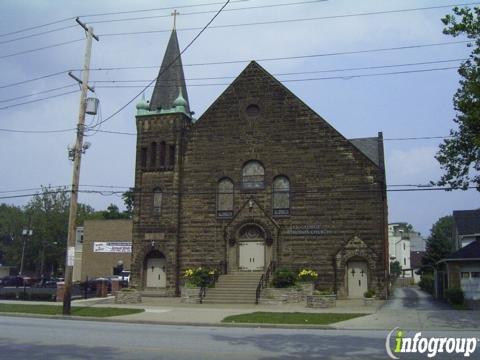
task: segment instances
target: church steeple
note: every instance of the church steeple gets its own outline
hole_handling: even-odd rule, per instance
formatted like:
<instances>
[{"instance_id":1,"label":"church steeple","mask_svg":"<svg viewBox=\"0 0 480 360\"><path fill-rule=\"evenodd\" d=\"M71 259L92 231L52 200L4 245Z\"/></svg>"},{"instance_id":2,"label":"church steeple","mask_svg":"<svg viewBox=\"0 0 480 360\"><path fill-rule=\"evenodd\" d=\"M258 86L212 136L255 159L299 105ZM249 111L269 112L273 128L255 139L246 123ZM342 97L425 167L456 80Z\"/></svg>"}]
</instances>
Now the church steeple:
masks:
<instances>
[{"instance_id":1,"label":"church steeple","mask_svg":"<svg viewBox=\"0 0 480 360\"><path fill-rule=\"evenodd\" d=\"M160 110L168 110L174 108L174 100L178 97L180 88L182 95L186 102L185 109L186 114L190 114L189 104L183 69L175 26L174 25L160 69L150 103L150 111ZM174 16L176 16L176 11Z\"/></svg>"}]
</instances>

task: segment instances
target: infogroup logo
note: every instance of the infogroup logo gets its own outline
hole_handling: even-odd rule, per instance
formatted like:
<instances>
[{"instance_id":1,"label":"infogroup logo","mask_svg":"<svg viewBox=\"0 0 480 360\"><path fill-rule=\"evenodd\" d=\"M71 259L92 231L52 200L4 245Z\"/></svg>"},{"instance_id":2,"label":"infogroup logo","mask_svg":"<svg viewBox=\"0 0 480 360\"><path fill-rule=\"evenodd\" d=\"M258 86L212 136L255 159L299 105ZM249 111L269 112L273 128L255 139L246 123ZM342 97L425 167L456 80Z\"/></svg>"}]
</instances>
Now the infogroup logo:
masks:
<instances>
[{"instance_id":1,"label":"infogroup logo","mask_svg":"<svg viewBox=\"0 0 480 360\"><path fill-rule=\"evenodd\" d=\"M478 343L480 339L474 337L470 338L435 337L423 337L421 332L417 332L411 337L407 337L405 332L397 327L396 326L387 336L385 345L388 356L393 359L400 359L400 353L413 353L424 354L429 358L433 358L440 353L444 353L462 355L468 357L475 352ZM392 336L394 336L394 342L393 349L391 346Z\"/></svg>"}]
</instances>

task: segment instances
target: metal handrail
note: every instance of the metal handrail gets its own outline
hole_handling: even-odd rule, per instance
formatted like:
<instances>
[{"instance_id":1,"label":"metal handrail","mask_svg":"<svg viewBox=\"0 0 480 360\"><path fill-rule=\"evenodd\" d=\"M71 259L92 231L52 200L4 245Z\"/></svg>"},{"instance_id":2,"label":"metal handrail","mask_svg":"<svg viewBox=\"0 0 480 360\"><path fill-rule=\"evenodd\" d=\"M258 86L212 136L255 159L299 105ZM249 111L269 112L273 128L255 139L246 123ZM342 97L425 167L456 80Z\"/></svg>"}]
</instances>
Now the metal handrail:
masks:
<instances>
[{"instance_id":1,"label":"metal handrail","mask_svg":"<svg viewBox=\"0 0 480 360\"><path fill-rule=\"evenodd\" d=\"M267 287L270 281L270 277L273 273L275 270L276 265L274 261L271 261L265 272L261 277L257 286L256 293L256 299L255 303L258 304L262 289Z\"/></svg>"},{"instance_id":2,"label":"metal handrail","mask_svg":"<svg viewBox=\"0 0 480 360\"><path fill-rule=\"evenodd\" d=\"M214 287L220 275L226 273L226 264L224 261L220 261L213 275L211 276L209 285L213 285L213 287ZM200 300L200 304L202 304L204 299L206 295L206 290L207 286L201 286L199 296Z\"/></svg>"}]
</instances>

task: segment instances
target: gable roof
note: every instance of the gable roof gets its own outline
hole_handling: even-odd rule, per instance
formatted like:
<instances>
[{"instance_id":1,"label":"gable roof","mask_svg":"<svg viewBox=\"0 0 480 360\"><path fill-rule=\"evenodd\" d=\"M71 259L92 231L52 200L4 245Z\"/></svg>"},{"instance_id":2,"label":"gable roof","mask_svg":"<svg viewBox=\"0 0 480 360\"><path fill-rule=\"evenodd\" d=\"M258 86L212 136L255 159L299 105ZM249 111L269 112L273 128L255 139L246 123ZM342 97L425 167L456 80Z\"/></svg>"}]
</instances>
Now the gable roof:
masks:
<instances>
[{"instance_id":1,"label":"gable roof","mask_svg":"<svg viewBox=\"0 0 480 360\"><path fill-rule=\"evenodd\" d=\"M475 210L467 210L453 211L454 224L458 235L463 235L480 234L480 209Z\"/></svg>"},{"instance_id":2,"label":"gable roof","mask_svg":"<svg viewBox=\"0 0 480 360\"><path fill-rule=\"evenodd\" d=\"M446 257L443 261L453 260L468 259L480 259L480 241L478 240L477 240L451 254Z\"/></svg>"},{"instance_id":3,"label":"gable roof","mask_svg":"<svg viewBox=\"0 0 480 360\"><path fill-rule=\"evenodd\" d=\"M255 61L251 61L226 89L222 93L207 109L195 123L201 125L203 118L208 117L209 113L226 93L250 71L255 71L259 75L264 75L266 79L270 80L281 86L285 92L291 95L312 112L329 127L349 143L370 162L380 168L384 168L383 143L383 137L380 132L378 137L352 139L351 141L347 139L336 129L312 109L302 100L297 96L280 81L271 74Z\"/></svg>"},{"instance_id":4,"label":"gable roof","mask_svg":"<svg viewBox=\"0 0 480 360\"><path fill-rule=\"evenodd\" d=\"M190 114L189 103L182 63L176 30L173 29L167 46L152 95L150 103L150 110L152 111L160 108L166 110L173 108L173 104L179 95L181 90L183 98L186 100L186 104L185 109L187 114Z\"/></svg>"}]
</instances>

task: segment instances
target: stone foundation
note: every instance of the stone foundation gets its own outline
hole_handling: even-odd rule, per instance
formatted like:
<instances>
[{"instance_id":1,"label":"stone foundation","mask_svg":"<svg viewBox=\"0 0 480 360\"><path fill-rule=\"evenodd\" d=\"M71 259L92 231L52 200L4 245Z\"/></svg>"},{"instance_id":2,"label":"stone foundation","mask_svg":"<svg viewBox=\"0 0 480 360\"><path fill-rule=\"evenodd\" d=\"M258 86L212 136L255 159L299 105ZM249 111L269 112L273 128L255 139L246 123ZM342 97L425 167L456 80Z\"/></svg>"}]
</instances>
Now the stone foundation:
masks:
<instances>
[{"instance_id":1,"label":"stone foundation","mask_svg":"<svg viewBox=\"0 0 480 360\"><path fill-rule=\"evenodd\" d=\"M307 303L306 307L309 308L325 308L336 307L336 295L332 294L333 295L308 295L306 298Z\"/></svg>"},{"instance_id":2,"label":"stone foundation","mask_svg":"<svg viewBox=\"0 0 480 360\"><path fill-rule=\"evenodd\" d=\"M140 303L142 300L141 293L137 290L130 289L126 291L119 291L115 293L115 303L120 304Z\"/></svg>"},{"instance_id":3,"label":"stone foundation","mask_svg":"<svg viewBox=\"0 0 480 360\"><path fill-rule=\"evenodd\" d=\"M185 287L181 287L181 302L184 303L193 303L197 304L200 303L200 289L199 287L191 288Z\"/></svg>"},{"instance_id":4,"label":"stone foundation","mask_svg":"<svg viewBox=\"0 0 480 360\"><path fill-rule=\"evenodd\" d=\"M313 283L302 283L298 286L287 288L266 288L262 290L261 296L259 300L259 304L278 305L282 304L295 303L299 303L305 301L308 295L311 295L313 292Z\"/></svg>"}]
</instances>

